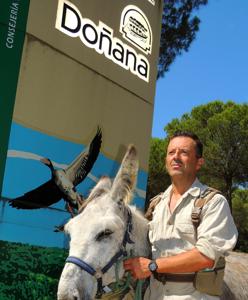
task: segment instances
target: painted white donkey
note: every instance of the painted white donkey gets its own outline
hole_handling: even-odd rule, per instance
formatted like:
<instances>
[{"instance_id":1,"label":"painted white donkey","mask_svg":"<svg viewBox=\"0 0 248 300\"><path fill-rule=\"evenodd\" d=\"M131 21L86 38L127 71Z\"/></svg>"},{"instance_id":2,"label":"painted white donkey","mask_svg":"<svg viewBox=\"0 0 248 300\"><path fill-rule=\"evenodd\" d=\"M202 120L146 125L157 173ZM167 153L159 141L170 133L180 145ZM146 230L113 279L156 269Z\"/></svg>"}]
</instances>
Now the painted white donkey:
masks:
<instances>
[{"instance_id":1,"label":"painted white donkey","mask_svg":"<svg viewBox=\"0 0 248 300\"><path fill-rule=\"evenodd\" d=\"M141 214L133 207L128 205L131 199L132 190L135 184L138 170L138 164L137 155L135 147L131 145L128 149L117 174L112 184L108 177L103 177L94 188L77 216L72 219L65 225L64 229L70 236L70 250L69 255L61 276L58 288L58 300L89 300L94 299L103 295L102 287L116 281L116 263L119 261L131 251L134 256L149 256L149 247L147 239L147 222ZM119 277L122 278L124 271L121 262L120 264Z\"/></svg>"}]
</instances>

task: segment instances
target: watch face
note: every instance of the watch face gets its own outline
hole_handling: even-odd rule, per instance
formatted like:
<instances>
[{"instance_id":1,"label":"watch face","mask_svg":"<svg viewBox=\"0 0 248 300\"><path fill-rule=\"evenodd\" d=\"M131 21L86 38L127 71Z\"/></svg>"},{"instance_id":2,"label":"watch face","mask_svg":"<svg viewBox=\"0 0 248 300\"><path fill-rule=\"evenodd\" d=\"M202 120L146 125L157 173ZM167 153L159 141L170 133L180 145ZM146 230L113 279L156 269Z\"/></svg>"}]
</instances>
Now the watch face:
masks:
<instances>
[{"instance_id":1,"label":"watch face","mask_svg":"<svg viewBox=\"0 0 248 300\"><path fill-rule=\"evenodd\" d=\"M157 267L157 264L155 262L151 262L149 265L149 270L152 272L156 271Z\"/></svg>"}]
</instances>

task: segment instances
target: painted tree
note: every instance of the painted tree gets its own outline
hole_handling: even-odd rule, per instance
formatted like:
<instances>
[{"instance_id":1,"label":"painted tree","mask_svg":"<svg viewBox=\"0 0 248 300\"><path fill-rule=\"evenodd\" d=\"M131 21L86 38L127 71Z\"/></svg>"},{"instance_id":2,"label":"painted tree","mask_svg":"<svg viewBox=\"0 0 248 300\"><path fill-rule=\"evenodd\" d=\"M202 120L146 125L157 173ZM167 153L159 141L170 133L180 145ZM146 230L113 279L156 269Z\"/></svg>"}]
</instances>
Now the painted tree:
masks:
<instances>
[{"instance_id":1,"label":"painted tree","mask_svg":"<svg viewBox=\"0 0 248 300\"><path fill-rule=\"evenodd\" d=\"M162 17L161 39L160 42L160 51L158 67L158 77L163 76L166 71L168 71L170 64L175 60L176 56L182 54L183 51L188 51L191 44L194 39L195 39L197 31L199 30L200 19L196 16L194 16L195 11L199 9L202 6L207 4L208 0L164 0L164 7Z\"/></svg>"}]
</instances>

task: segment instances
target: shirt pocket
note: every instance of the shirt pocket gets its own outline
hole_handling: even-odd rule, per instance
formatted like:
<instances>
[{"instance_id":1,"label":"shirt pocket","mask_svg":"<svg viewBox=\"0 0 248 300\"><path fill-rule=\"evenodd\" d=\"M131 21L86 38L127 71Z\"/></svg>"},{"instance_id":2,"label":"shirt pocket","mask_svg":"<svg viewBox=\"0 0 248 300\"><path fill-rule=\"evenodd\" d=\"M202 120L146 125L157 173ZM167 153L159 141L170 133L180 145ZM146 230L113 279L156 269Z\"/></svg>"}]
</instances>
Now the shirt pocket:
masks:
<instances>
[{"instance_id":1,"label":"shirt pocket","mask_svg":"<svg viewBox=\"0 0 248 300\"><path fill-rule=\"evenodd\" d=\"M196 243L195 236L195 229L192 223L177 223L175 227L175 229L178 235L181 239L194 245Z\"/></svg>"}]
</instances>

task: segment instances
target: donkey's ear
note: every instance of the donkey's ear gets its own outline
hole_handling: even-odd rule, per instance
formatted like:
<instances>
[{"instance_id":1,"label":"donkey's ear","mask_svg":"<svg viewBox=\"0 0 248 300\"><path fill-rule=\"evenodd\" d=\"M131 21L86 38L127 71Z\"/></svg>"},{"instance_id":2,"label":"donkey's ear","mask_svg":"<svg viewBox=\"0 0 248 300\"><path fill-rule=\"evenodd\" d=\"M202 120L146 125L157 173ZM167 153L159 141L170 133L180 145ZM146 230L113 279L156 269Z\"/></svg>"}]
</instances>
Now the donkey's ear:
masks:
<instances>
[{"instance_id":1,"label":"donkey's ear","mask_svg":"<svg viewBox=\"0 0 248 300\"><path fill-rule=\"evenodd\" d=\"M134 145L129 145L129 146L125 155L123 159L119 170L114 180L111 191L111 195L114 200L118 202L123 201L121 202L128 203L132 200L131 199L132 191L135 186L138 170L138 162L137 151Z\"/></svg>"},{"instance_id":2,"label":"donkey's ear","mask_svg":"<svg viewBox=\"0 0 248 300\"><path fill-rule=\"evenodd\" d=\"M88 199L96 198L97 197L104 193L108 192L111 188L111 182L110 178L106 176L102 176L96 185L92 190L89 195Z\"/></svg>"},{"instance_id":3,"label":"donkey's ear","mask_svg":"<svg viewBox=\"0 0 248 300\"><path fill-rule=\"evenodd\" d=\"M78 211L78 213L81 213L85 208L88 204L90 202L94 199L98 197L99 197L105 193L109 192L111 188L111 182L110 178L106 176L102 176L96 185L92 190L89 195L87 199L84 201L83 202Z\"/></svg>"}]
</instances>

